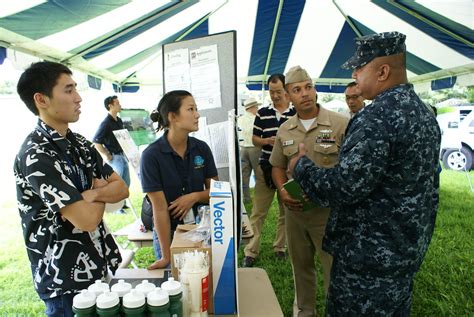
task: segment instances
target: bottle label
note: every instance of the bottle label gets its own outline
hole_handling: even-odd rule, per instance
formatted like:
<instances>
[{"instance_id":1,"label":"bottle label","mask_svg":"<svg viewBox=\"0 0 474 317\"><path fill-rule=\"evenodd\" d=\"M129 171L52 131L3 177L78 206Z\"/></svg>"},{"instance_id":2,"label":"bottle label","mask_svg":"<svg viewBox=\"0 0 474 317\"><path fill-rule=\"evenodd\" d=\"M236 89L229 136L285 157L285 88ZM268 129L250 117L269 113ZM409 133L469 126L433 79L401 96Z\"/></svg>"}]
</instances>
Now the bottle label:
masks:
<instances>
[{"instance_id":1,"label":"bottle label","mask_svg":"<svg viewBox=\"0 0 474 317\"><path fill-rule=\"evenodd\" d=\"M208 309L209 293L208 295L209 291L208 280L209 282L208 274L206 277L202 278L201 282L202 296L201 295L202 301L201 306L202 308L201 312L206 312Z\"/></svg>"}]
</instances>

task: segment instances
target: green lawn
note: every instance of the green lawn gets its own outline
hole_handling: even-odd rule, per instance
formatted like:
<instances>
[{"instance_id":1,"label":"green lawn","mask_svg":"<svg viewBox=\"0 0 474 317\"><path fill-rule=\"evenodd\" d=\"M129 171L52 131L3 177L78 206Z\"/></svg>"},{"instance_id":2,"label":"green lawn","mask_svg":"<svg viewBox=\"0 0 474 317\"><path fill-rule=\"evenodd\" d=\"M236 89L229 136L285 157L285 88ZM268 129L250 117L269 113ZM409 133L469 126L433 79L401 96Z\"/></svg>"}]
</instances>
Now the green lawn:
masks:
<instances>
[{"instance_id":1,"label":"green lawn","mask_svg":"<svg viewBox=\"0 0 474 317\"><path fill-rule=\"evenodd\" d=\"M440 206L434 236L423 265L415 280L412 316L471 316L474 309L474 271L474 193L470 191L468 180L465 173L454 172L444 170L441 174ZM16 205L13 200L0 206L2 218L0 229L3 234L0 237L0 316L41 316L45 306L38 298L33 288L28 260L24 248ZM270 278L285 316L290 316L293 298L293 282L289 260L282 262L274 260L271 246L275 231L277 207L274 202L271 209L263 230L262 251L255 265L265 269ZM134 220L130 212L126 215L107 214L106 219L112 231ZM135 259L140 267L145 267L154 260L152 248L142 248L137 253ZM132 189L133 204L138 210L141 203L141 195L136 185ZM321 283L318 284L318 311L322 316L324 303ZM470 174L471 181L474 182L474 170ZM239 251L239 262L242 257L242 250ZM251 205L247 205L247 209L251 211Z\"/></svg>"}]
</instances>

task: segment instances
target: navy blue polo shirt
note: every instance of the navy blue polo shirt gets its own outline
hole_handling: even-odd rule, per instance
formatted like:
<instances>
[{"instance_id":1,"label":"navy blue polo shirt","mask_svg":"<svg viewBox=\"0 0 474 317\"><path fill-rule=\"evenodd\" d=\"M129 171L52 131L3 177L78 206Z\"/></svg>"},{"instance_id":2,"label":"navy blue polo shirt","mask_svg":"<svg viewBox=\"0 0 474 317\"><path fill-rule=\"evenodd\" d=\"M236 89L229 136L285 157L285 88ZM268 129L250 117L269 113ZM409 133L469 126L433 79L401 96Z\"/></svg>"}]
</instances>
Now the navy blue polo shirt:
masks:
<instances>
[{"instance_id":1,"label":"navy blue polo shirt","mask_svg":"<svg viewBox=\"0 0 474 317\"><path fill-rule=\"evenodd\" d=\"M218 175L213 156L209 146L204 142L193 137L188 137L187 148L183 159L173 150L168 141L166 132L163 136L148 146L142 154L140 170L142 187L144 193L163 191L168 205L182 195L205 190L205 180L214 177ZM175 230L176 226L183 222L176 219L171 218L171 230Z\"/></svg>"},{"instance_id":2,"label":"navy blue polo shirt","mask_svg":"<svg viewBox=\"0 0 474 317\"><path fill-rule=\"evenodd\" d=\"M124 152L112 131L124 129L123 121L118 116L116 121L109 113L106 118L102 122L99 127L93 139L93 142L104 145L111 154L121 154Z\"/></svg>"}]
</instances>

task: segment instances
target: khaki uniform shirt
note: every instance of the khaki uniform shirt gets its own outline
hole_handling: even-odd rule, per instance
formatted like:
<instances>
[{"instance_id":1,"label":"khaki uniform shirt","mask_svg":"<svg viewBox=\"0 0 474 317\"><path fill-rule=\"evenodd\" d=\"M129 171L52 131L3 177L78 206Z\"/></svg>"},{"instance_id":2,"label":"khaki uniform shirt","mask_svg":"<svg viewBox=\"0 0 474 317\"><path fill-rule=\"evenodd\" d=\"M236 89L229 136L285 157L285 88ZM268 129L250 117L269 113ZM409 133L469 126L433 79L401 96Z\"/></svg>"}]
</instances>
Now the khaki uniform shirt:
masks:
<instances>
[{"instance_id":1,"label":"khaki uniform shirt","mask_svg":"<svg viewBox=\"0 0 474 317\"><path fill-rule=\"evenodd\" d=\"M307 131L306 131L297 114L283 124L279 128L273 150L270 159L272 166L286 169L289 161L292 157L298 153L298 145L304 142L306 150L306 156L314 162L320 167L330 168L337 164L339 151L344 137L344 133L348 122L348 118L338 113L331 111L319 106L319 115ZM287 175L290 180L291 175Z\"/></svg>"}]
</instances>

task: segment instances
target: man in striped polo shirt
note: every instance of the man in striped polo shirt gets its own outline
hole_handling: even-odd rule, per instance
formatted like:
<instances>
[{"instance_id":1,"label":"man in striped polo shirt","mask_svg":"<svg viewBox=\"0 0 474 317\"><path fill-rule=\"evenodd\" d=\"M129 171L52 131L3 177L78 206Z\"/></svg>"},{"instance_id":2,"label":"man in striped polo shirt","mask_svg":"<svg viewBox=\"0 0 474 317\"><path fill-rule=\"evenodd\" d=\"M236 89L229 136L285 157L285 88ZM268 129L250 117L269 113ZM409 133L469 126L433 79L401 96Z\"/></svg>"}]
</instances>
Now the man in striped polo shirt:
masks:
<instances>
[{"instance_id":1,"label":"man in striped polo shirt","mask_svg":"<svg viewBox=\"0 0 474 317\"><path fill-rule=\"evenodd\" d=\"M273 104L258 110L254 125L252 141L254 145L262 147L262 153L259 162L259 168L255 171L256 175L255 194L250 222L254 233L254 236L244 250L245 254L242 265L244 267L252 267L259 254L261 233L265 219L275 194L276 190L271 177L271 173L272 167L269 162L270 157L275 139L279 126L296 113L294 109L290 104L288 95L284 88L285 82L285 78L283 74L274 74L269 77L267 82L270 94ZM279 215L276 236L273 245L275 256L279 259L285 259L286 255L285 250L286 239L285 238L285 218L284 207L278 195Z\"/></svg>"}]
</instances>

